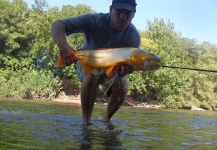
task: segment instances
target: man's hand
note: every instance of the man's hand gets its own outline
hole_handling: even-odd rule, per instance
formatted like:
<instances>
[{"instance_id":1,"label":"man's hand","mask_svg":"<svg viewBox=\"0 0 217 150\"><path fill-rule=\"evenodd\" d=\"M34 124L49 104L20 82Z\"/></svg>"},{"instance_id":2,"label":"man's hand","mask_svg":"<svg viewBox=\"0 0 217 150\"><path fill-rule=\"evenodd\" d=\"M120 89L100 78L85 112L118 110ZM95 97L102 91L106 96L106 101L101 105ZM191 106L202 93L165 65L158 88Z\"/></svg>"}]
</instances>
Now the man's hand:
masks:
<instances>
[{"instance_id":1,"label":"man's hand","mask_svg":"<svg viewBox=\"0 0 217 150\"><path fill-rule=\"evenodd\" d=\"M68 45L65 35L65 31L66 27L64 23L60 20L57 21L53 23L52 22L51 31L52 36L60 51L60 54L64 61L67 66L69 66L70 65L78 60L74 52L76 52Z\"/></svg>"},{"instance_id":2,"label":"man's hand","mask_svg":"<svg viewBox=\"0 0 217 150\"><path fill-rule=\"evenodd\" d=\"M64 60L65 64L68 66L77 61L78 60L74 52L76 51L74 50L67 44L65 45L58 45L58 46L60 50L60 54L61 56Z\"/></svg>"},{"instance_id":3,"label":"man's hand","mask_svg":"<svg viewBox=\"0 0 217 150\"><path fill-rule=\"evenodd\" d=\"M118 66L116 69L117 71L117 76L120 77L124 77L125 75L133 73L134 69L133 66L127 64L125 65Z\"/></svg>"}]
</instances>

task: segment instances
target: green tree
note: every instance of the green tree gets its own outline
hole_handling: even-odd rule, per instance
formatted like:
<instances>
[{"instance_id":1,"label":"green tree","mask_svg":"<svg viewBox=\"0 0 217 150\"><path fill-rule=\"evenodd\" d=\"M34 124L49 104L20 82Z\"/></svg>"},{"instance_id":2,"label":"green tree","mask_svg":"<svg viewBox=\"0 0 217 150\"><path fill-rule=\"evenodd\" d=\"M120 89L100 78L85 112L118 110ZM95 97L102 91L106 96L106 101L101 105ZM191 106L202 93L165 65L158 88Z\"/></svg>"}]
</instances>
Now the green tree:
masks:
<instances>
[{"instance_id":1,"label":"green tree","mask_svg":"<svg viewBox=\"0 0 217 150\"><path fill-rule=\"evenodd\" d=\"M0 23L1 21L0 28L0 41L1 45L0 50L0 63L1 61L0 67L5 68L9 67L15 69L13 70L17 70L24 67L28 67L31 66L32 61L29 57L29 50L30 52L29 43L32 38L32 36L30 32L28 32L28 17L30 12L28 8L26 3L20 0L14 0L13 2L9 2L6 0L1 0L0 3L0 19L1 17Z\"/></svg>"},{"instance_id":2,"label":"green tree","mask_svg":"<svg viewBox=\"0 0 217 150\"><path fill-rule=\"evenodd\" d=\"M35 4L32 5L32 9L36 12L38 11L41 12L45 11L45 10L48 6L48 2L47 4L46 0L34 0Z\"/></svg>"},{"instance_id":3,"label":"green tree","mask_svg":"<svg viewBox=\"0 0 217 150\"><path fill-rule=\"evenodd\" d=\"M147 30L144 34L147 39L151 40L155 44L151 44L155 47L152 52L160 57L162 65L175 66L181 66L183 67L188 65L190 61L188 57L188 51L184 48L184 44L181 37L181 34L174 31L174 26L169 20L167 24L163 19L154 18L156 19L152 22L148 20L148 25ZM147 89L150 93L154 93L153 97L157 96L157 100L165 107L180 107L184 106L184 100L182 96L183 90L190 85L191 79L189 78L189 74L185 74L182 70L177 70L162 68L155 72L151 72L146 74L146 81Z\"/></svg>"},{"instance_id":4,"label":"green tree","mask_svg":"<svg viewBox=\"0 0 217 150\"><path fill-rule=\"evenodd\" d=\"M26 3L21 0L15 0L11 2L4 0L0 0L0 9L1 11L0 16L1 20L0 29L0 43L2 44L0 48L0 79L5 82L0 85L1 91L0 95L3 96L24 97L23 94L27 93L29 87L35 88L34 92L40 92L42 96L46 98L52 96L49 94L43 94L45 88L50 90L51 92L55 86L55 91L59 90L58 84L50 86L46 86L42 87L43 83L41 79L45 82L56 83L53 81L58 81L58 79L53 77L53 74L51 74L34 62L37 58L34 52L34 42L37 37L36 31L34 27L38 28L35 23L37 18L32 17L35 13L31 11L28 7ZM47 72L47 76L43 75ZM40 91L36 90L37 87ZM43 45L43 43L40 44ZM55 96L55 94L52 95Z\"/></svg>"},{"instance_id":5,"label":"green tree","mask_svg":"<svg viewBox=\"0 0 217 150\"><path fill-rule=\"evenodd\" d=\"M194 81L191 86L193 98L192 104L193 102L195 106L196 105L207 109L216 109L217 107L217 99L216 101L217 93L216 88L217 82L216 73L206 72L193 72L191 75ZM196 54L200 53L198 54L200 55L196 55L197 57L197 62L195 65L196 68L201 68L209 70L217 70L216 64L217 58L217 53L216 55L217 49L217 47L211 43L205 42L201 44L196 46L197 51Z\"/></svg>"}]
</instances>

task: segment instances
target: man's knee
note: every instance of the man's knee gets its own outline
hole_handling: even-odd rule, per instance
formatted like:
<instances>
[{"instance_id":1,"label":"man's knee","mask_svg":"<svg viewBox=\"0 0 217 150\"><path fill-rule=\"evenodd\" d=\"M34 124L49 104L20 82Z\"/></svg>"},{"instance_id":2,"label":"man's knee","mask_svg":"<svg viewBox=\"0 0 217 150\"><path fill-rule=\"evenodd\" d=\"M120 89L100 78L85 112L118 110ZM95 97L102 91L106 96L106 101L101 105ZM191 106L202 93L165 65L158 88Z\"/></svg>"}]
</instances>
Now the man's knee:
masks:
<instances>
[{"instance_id":1,"label":"man's knee","mask_svg":"<svg viewBox=\"0 0 217 150\"><path fill-rule=\"evenodd\" d=\"M90 74L85 76L85 78L83 78L82 85L83 86L91 88L94 88L94 89L98 87L99 83L99 81L97 77L91 73ZM93 89L89 89L91 90Z\"/></svg>"},{"instance_id":2,"label":"man's knee","mask_svg":"<svg viewBox=\"0 0 217 150\"><path fill-rule=\"evenodd\" d=\"M107 94L108 98L113 92L118 93L121 95L126 95L128 91L128 83L126 78L122 78L116 77L112 85L108 91Z\"/></svg>"},{"instance_id":3,"label":"man's knee","mask_svg":"<svg viewBox=\"0 0 217 150\"><path fill-rule=\"evenodd\" d=\"M113 88L118 90L122 90L123 92L127 92L128 90L128 82L126 78L121 78L117 77L114 82L114 84Z\"/></svg>"}]
</instances>

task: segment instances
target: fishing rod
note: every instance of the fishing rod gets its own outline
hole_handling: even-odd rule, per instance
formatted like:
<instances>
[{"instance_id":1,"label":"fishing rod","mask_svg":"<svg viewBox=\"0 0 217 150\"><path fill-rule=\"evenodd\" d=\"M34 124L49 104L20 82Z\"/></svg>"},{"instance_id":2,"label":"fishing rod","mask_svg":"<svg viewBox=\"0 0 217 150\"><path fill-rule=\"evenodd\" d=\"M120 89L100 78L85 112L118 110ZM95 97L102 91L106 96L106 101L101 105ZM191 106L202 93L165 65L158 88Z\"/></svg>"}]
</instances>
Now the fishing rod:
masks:
<instances>
[{"instance_id":1,"label":"fishing rod","mask_svg":"<svg viewBox=\"0 0 217 150\"><path fill-rule=\"evenodd\" d=\"M162 66L160 67L167 68L171 68L180 69L189 70L200 71L209 72L213 72L217 73L217 70L209 70L196 68L192 68L182 67L168 66Z\"/></svg>"}]
</instances>

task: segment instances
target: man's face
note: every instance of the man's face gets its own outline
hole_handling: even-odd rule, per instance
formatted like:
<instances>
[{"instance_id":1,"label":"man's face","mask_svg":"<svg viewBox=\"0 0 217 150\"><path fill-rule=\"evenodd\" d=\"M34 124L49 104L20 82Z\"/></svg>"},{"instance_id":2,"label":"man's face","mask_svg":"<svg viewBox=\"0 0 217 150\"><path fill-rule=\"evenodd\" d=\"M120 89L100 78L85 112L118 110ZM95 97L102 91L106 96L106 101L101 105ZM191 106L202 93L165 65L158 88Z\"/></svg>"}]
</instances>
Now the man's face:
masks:
<instances>
[{"instance_id":1,"label":"man's face","mask_svg":"<svg viewBox=\"0 0 217 150\"><path fill-rule=\"evenodd\" d=\"M111 13L110 24L111 28L117 31L122 31L128 26L129 26L135 14L136 13L126 9L115 9L111 7L113 6L110 6L110 15Z\"/></svg>"}]
</instances>

